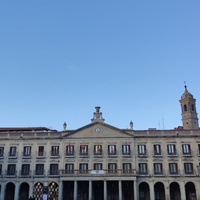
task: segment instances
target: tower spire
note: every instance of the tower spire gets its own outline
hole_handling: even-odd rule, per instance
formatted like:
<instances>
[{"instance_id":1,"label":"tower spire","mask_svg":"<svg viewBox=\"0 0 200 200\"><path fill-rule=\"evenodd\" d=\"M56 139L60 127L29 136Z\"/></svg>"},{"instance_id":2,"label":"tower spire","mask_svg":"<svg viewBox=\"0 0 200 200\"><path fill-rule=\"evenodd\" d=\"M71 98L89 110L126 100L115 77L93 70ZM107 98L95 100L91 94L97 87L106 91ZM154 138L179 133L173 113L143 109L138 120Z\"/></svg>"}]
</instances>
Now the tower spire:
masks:
<instances>
[{"instance_id":1,"label":"tower spire","mask_svg":"<svg viewBox=\"0 0 200 200\"><path fill-rule=\"evenodd\" d=\"M181 97L180 101L179 101L181 105L182 114L182 118L183 128L186 129L197 129L199 128L198 121L198 115L196 111L196 100L191 93L188 92L187 86L184 80L184 84L185 90L182 96Z\"/></svg>"}]
</instances>

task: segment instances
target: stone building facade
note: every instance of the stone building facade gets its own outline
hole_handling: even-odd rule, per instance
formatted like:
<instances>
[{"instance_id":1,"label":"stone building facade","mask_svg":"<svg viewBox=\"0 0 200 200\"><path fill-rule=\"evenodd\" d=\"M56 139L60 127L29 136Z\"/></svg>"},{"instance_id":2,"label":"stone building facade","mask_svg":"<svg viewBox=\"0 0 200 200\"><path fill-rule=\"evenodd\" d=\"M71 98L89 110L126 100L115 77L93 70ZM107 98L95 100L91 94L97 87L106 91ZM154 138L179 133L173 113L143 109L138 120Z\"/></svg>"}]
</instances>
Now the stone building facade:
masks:
<instances>
[{"instance_id":1,"label":"stone building facade","mask_svg":"<svg viewBox=\"0 0 200 200\"><path fill-rule=\"evenodd\" d=\"M181 98L180 103L181 106L183 126L170 130L158 130L154 129L144 130L134 130L132 121L129 129L121 129L105 123L99 108L97 106L90 124L75 130L68 130L65 122L63 126L64 131L51 130L45 127L19 128L0 128L0 200L26 200L31 196L38 200L48 197L48 200L200 200L200 171L199 167L200 159L200 133L196 108L196 101L186 88Z\"/></svg>"}]
</instances>

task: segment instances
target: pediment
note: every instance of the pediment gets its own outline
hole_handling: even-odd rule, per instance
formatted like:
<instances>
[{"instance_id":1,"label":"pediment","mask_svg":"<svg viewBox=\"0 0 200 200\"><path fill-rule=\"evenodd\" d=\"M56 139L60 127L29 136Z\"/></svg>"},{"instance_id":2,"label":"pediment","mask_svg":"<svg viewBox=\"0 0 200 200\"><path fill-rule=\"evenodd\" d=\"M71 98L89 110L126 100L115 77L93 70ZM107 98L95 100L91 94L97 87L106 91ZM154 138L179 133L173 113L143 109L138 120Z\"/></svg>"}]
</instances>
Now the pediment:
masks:
<instances>
[{"instance_id":1,"label":"pediment","mask_svg":"<svg viewBox=\"0 0 200 200\"><path fill-rule=\"evenodd\" d=\"M122 138L133 137L132 135L123 130L117 128L108 124L99 122L94 122L96 123L92 123L80 128L69 133L63 136L66 138L110 138L114 137L117 138Z\"/></svg>"}]
</instances>

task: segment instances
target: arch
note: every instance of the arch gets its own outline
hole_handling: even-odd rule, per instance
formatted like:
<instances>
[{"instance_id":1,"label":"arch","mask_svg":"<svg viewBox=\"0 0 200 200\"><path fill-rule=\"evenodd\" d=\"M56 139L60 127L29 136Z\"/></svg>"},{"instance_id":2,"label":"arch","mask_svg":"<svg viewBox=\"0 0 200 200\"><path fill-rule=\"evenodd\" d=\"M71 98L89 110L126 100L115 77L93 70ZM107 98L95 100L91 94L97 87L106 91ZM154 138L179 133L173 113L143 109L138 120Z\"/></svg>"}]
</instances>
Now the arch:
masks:
<instances>
[{"instance_id":1,"label":"arch","mask_svg":"<svg viewBox=\"0 0 200 200\"><path fill-rule=\"evenodd\" d=\"M39 182L35 183L33 190L33 197L36 199L43 199L43 187L44 187L43 183Z\"/></svg>"},{"instance_id":2,"label":"arch","mask_svg":"<svg viewBox=\"0 0 200 200\"><path fill-rule=\"evenodd\" d=\"M144 182L141 182L139 185L139 200L149 200L150 198L150 192L148 183Z\"/></svg>"},{"instance_id":3,"label":"arch","mask_svg":"<svg viewBox=\"0 0 200 200\"><path fill-rule=\"evenodd\" d=\"M48 187L48 200L58 200L59 191L59 187L57 183L55 182L51 182Z\"/></svg>"},{"instance_id":4,"label":"arch","mask_svg":"<svg viewBox=\"0 0 200 200\"><path fill-rule=\"evenodd\" d=\"M21 182L19 193L19 199L22 200L27 200L29 196L29 184L25 182L23 182L22 184Z\"/></svg>"},{"instance_id":5,"label":"arch","mask_svg":"<svg viewBox=\"0 0 200 200\"><path fill-rule=\"evenodd\" d=\"M15 188L15 184L11 182L10 182L6 184L5 195L5 200L14 200Z\"/></svg>"},{"instance_id":6,"label":"arch","mask_svg":"<svg viewBox=\"0 0 200 200\"><path fill-rule=\"evenodd\" d=\"M170 185L170 199L173 200L180 200L181 199L180 192L180 187L178 183L176 182L172 182Z\"/></svg>"},{"instance_id":7,"label":"arch","mask_svg":"<svg viewBox=\"0 0 200 200\"><path fill-rule=\"evenodd\" d=\"M196 199L196 191L195 186L193 182L187 182L185 185L186 199L188 200L192 199Z\"/></svg>"},{"instance_id":8,"label":"arch","mask_svg":"<svg viewBox=\"0 0 200 200\"><path fill-rule=\"evenodd\" d=\"M164 184L161 182L156 182L154 186L155 200L165 200L165 193Z\"/></svg>"}]
</instances>

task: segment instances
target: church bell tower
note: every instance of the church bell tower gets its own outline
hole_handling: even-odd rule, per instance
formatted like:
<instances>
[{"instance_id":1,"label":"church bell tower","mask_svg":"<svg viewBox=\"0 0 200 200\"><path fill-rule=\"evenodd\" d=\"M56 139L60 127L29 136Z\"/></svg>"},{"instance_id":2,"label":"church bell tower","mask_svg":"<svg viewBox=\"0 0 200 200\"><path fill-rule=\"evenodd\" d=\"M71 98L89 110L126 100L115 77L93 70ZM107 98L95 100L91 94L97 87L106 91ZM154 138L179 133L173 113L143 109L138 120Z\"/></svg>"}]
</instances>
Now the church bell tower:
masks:
<instances>
[{"instance_id":1,"label":"church bell tower","mask_svg":"<svg viewBox=\"0 0 200 200\"><path fill-rule=\"evenodd\" d=\"M181 100L179 101L181 105L182 115L183 130L184 129L199 129L197 112L196 111L196 99L194 99L192 94L188 92L187 87L185 84L185 90L182 96L181 95Z\"/></svg>"}]
</instances>

